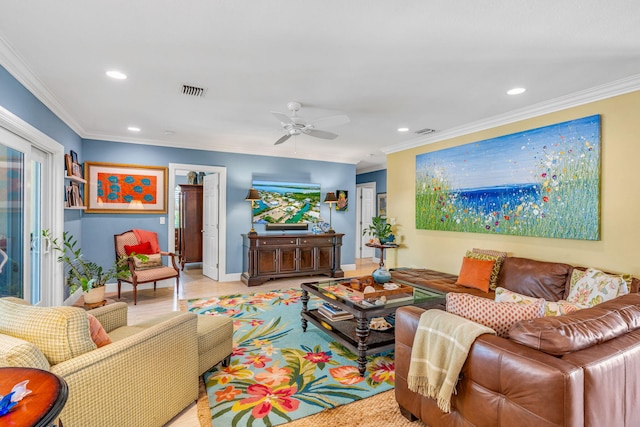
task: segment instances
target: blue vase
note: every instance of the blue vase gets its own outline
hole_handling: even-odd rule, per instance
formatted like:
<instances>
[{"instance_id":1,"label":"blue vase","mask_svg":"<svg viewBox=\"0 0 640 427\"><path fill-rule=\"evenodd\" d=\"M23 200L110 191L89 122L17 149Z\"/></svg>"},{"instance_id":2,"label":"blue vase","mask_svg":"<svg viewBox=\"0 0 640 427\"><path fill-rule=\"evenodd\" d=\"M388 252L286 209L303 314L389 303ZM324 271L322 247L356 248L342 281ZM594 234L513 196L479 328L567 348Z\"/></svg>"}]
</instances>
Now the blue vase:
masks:
<instances>
[{"instance_id":1,"label":"blue vase","mask_svg":"<svg viewBox=\"0 0 640 427\"><path fill-rule=\"evenodd\" d=\"M383 267L380 268L376 269L372 274L374 281L381 284L388 282L391 278L390 272Z\"/></svg>"}]
</instances>

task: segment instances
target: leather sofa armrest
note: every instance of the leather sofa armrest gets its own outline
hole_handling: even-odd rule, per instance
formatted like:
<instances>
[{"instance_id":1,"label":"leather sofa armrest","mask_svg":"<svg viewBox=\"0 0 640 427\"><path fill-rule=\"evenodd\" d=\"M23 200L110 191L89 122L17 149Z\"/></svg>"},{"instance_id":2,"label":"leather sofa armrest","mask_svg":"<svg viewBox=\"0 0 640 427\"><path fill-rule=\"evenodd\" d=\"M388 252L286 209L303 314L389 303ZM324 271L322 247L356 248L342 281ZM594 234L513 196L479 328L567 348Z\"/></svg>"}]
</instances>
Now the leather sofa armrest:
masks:
<instances>
[{"instance_id":1,"label":"leather sofa armrest","mask_svg":"<svg viewBox=\"0 0 640 427\"><path fill-rule=\"evenodd\" d=\"M396 399L401 407L416 416L420 416L426 423L434 426L449 425L459 425L461 418L474 425L510 425L541 424L575 426L583 426L584 402L584 374L580 367L539 351L512 342L507 339L485 334L478 338L472 346L456 387L457 393L452 396L452 413L444 414L440 411L435 400L421 396L408 390L406 379L408 372L413 341L420 317L424 310L416 307L404 307L396 310Z\"/></svg>"},{"instance_id":2,"label":"leather sofa armrest","mask_svg":"<svg viewBox=\"0 0 640 427\"><path fill-rule=\"evenodd\" d=\"M107 333L108 333L120 327L126 326L128 321L128 307L126 303L122 302L115 302L117 303L110 304L87 311L98 319L98 320Z\"/></svg>"}]
</instances>

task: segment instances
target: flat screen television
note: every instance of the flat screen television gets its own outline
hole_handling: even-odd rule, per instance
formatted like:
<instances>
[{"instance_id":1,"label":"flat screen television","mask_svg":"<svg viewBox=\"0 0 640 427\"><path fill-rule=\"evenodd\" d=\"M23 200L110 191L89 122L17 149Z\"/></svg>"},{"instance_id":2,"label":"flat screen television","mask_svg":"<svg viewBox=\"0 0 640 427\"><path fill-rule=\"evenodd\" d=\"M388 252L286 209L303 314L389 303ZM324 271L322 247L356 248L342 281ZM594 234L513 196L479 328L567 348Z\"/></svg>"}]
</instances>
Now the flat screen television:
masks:
<instances>
[{"instance_id":1,"label":"flat screen television","mask_svg":"<svg viewBox=\"0 0 640 427\"><path fill-rule=\"evenodd\" d=\"M292 182L253 180L253 186L259 193L262 200L254 201L253 216L253 222L257 224L266 224L266 230L284 230L289 229L288 225L291 225L290 229L296 230L305 229L304 224L314 223L318 221L320 214L321 193L319 184Z\"/></svg>"}]
</instances>

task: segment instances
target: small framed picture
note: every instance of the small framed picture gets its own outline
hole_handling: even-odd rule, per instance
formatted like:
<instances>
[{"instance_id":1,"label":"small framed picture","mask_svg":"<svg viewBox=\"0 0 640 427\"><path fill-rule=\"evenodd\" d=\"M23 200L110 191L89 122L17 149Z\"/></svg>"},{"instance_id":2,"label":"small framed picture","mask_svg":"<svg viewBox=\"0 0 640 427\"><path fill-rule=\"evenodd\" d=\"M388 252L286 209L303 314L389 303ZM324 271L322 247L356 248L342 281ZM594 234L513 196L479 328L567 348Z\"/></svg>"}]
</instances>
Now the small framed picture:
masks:
<instances>
[{"instance_id":1,"label":"small framed picture","mask_svg":"<svg viewBox=\"0 0 640 427\"><path fill-rule=\"evenodd\" d=\"M346 190L336 190L336 193L338 201L337 201L335 210L344 212L348 211L348 191Z\"/></svg>"},{"instance_id":2,"label":"small framed picture","mask_svg":"<svg viewBox=\"0 0 640 427\"><path fill-rule=\"evenodd\" d=\"M65 154L65 167L67 174L67 176L72 176L73 174L73 163L69 154Z\"/></svg>"},{"instance_id":3,"label":"small framed picture","mask_svg":"<svg viewBox=\"0 0 640 427\"><path fill-rule=\"evenodd\" d=\"M386 201L387 193L378 193L377 196L377 213L379 217L386 217L387 213L387 206Z\"/></svg>"},{"instance_id":4,"label":"small framed picture","mask_svg":"<svg viewBox=\"0 0 640 427\"><path fill-rule=\"evenodd\" d=\"M81 166L77 163L73 163L72 166L72 175L79 178L82 178L82 170Z\"/></svg>"},{"instance_id":5,"label":"small framed picture","mask_svg":"<svg viewBox=\"0 0 640 427\"><path fill-rule=\"evenodd\" d=\"M72 150L70 150L70 155L72 164L73 163L78 163L78 157L76 152Z\"/></svg>"}]
</instances>

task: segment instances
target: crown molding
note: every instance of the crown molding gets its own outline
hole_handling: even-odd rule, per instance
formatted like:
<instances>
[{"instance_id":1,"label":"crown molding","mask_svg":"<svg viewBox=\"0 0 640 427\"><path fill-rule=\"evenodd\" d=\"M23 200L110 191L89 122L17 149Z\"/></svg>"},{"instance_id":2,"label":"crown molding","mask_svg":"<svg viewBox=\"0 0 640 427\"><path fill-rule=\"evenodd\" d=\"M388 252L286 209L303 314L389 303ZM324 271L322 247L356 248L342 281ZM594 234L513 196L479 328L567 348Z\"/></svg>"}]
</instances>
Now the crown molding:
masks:
<instances>
[{"instance_id":1,"label":"crown molding","mask_svg":"<svg viewBox=\"0 0 640 427\"><path fill-rule=\"evenodd\" d=\"M66 110L57 100L53 93L45 86L17 52L6 41L0 31L0 64L34 96L39 100L78 135L82 137L85 132L79 124Z\"/></svg>"},{"instance_id":2,"label":"crown molding","mask_svg":"<svg viewBox=\"0 0 640 427\"><path fill-rule=\"evenodd\" d=\"M640 74L629 77L561 97L556 98L504 114L473 122L444 131L381 148L382 153L389 154L449 139L535 117L542 115L583 105L589 103L640 90Z\"/></svg>"}]
</instances>

